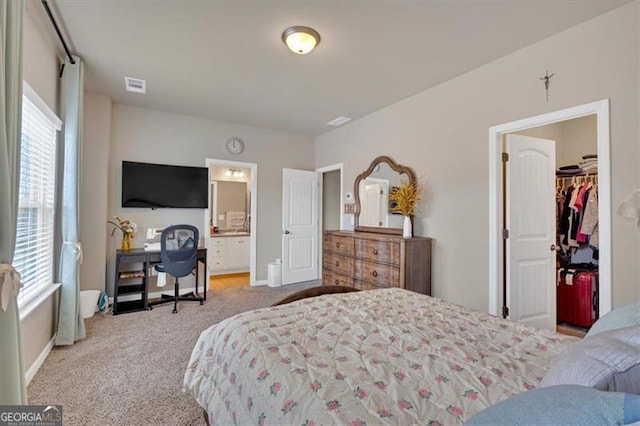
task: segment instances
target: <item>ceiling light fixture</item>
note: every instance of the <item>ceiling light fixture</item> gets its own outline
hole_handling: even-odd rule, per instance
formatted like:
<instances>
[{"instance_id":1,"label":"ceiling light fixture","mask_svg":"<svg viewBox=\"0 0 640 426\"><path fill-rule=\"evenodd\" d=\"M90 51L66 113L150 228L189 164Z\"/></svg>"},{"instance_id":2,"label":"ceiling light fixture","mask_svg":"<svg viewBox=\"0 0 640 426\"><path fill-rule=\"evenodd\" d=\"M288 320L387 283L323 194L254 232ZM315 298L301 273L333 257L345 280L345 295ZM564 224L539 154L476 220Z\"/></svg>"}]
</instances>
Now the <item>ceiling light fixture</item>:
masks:
<instances>
[{"instance_id":1,"label":"ceiling light fixture","mask_svg":"<svg viewBox=\"0 0 640 426\"><path fill-rule=\"evenodd\" d=\"M306 54L310 52L319 44L321 39L318 32L311 28L303 26L293 26L286 29L282 34L282 41L288 46L290 50L297 54Z\"/></svg>"}]
</instances>

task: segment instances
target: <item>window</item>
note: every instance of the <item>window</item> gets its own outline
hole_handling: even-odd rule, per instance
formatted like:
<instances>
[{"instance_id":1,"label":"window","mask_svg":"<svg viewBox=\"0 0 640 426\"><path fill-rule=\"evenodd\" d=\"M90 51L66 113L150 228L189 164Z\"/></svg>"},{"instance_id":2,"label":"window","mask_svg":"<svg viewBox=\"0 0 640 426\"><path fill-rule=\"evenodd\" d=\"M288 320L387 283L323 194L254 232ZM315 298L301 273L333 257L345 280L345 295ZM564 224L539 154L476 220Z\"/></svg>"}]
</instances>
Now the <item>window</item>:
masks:
<instances>
[{"instance_id":1,"label":"window","mask_svg":"<svg viewBox=\"0 0 640 426\"><path fill-rule=\"evenodd\" d=\"M36 297L45 288L53 283L54 242L57 133L61 128L61 121L25 82L24 84L22 114L22 128L17 226L16 242L13 265L21 275L23 286L18 298L19 307Z\"/></svg>"}]
</instances>

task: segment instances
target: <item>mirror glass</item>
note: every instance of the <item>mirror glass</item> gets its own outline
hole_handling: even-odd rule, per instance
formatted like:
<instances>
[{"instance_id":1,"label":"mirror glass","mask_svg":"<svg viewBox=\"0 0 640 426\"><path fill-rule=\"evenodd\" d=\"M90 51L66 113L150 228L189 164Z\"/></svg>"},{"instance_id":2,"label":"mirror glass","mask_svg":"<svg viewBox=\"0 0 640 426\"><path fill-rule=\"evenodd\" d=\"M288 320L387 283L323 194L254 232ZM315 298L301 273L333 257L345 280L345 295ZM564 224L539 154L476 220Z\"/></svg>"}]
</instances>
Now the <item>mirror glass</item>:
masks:
<instances>
[{"instance_id":1,"label":"mirror glass","mask_svg":"<svg viewBox=\"0 0 640 426\"><path fill-rule=\"evenodd\" d=\"M232 168L220 166L213 166L210 170L211 179L210 214L210 225L217 228L216 232L221 233L240 232L242 233L249 232L250 224L251 170L243 168Z\"/></svg>"},{"instance_id":2,"label":"mirror glass","mask_svg":"<svg viewBox=\"0 0 640 426\"><path fill-rule=\"evenodd\" d=\"M361 180L359 184L359 193L360 205L359 226L394 228L402 228L403 218L401 214L392 212L388 197L393 188L399 186L402 179L407 180L408 176L404 173L399 173L391 168L387 163L379 163L375 167L371 174L367 177Z\"/></svg>"},{"instance_id":3,"label":"mirror glass","mask_svg":"<svg viewBox=\"0 0 640 426\"><path fill-rule=\"evenodd\" d=\"M402 181L416 182L415 173L411 168L398 164L388 156L381 156L374 159L366 170L356 177L354 184L355 201L354 216L355 231L361 231L394 234L402 234L402 229L404 218L401 214L392 211L393 207L389 200L389 195L396 188L400 186Z\"/></svg>"}]
</instances>

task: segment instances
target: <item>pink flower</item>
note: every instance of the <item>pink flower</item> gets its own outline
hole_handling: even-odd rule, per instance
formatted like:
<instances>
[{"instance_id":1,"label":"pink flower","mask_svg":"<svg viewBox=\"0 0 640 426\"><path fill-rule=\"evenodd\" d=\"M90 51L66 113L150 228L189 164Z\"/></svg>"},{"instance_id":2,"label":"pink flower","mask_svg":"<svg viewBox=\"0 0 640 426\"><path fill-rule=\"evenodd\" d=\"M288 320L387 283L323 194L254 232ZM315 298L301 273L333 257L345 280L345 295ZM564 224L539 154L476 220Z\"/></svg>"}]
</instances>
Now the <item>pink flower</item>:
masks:
<instances>
[{"instance_id":1,"label":"pink flower","mask_svg":"<svg viewBox=\"0 0 640 426\"><path fill-rule=\"evenodd\" d=\"M250 369L251 368L254 368L257 362L257 358L255 357L253 358L252 358L249 364Z\"/></svg>"},{"instance_id":2,"label":"pink flower","mask_svg":"<svg viewBox=\"0 0 640 426\"><path fill-rule=\"evenodd\" d=\"M472 390L466 390L463 394L463 396L472 400L476 400L478 398L478 394L476 391Z\"/></svg>"},{"instance_id":3,"label":"pink flower","mask_svg":"<svg viewBox=\"0 0 640 426\"><path fill-rule=\"evenodd\" d=\"M336 358L336 361L341 362L345 362L349 359L345 356L341 356Z\"/></svg>"},{"instance_id":4,"label":"pink flower","mask_svg":"<svg viewBox=\"0 0 640 426\"><path fill-rule=\"evenodd\" d=\"M254 402L253 404L253 399L250 397L248 397L247 402L247 410L249 411L253 408Z\"/></svg>"},{"instance_id":5,"label":"pink flower","mask_svg":"<svg viewBox=\"0 0 640 426\"><path fill-rule=\"evenodd\" d=\"M528 383L525 383L524 385L525 389L530 390L534 389L536 387Z\"/></svg>"},{"instance_id":6,"label":"pink flower","mask_svg":"<svg viewBox=\"0 0 640 426\"><path fill-rule=\"evenodd\" d=\"M236 340L234 340L231 345L231 348L234 349L237 347L238 343L238 341Z\"/></svg>"},{"instance_id":7,"label":"pink flower","mask_svg":"<svg viewBox=\"0 0 640 426\"><path fill-rule=\"evenodd\" d=\"M329 365L327 363L323 362L319 362L317 365L317 367L322 368L327 368Z\"/></svg>"},{"instance_id":8,"label":"pink flower","mask_svg":"<svg viewBox=\"0 0 640 426\"><path fill-rule=\"evenodd\" d=\"M443 424L435 420L429 420L431 421L427 421L426 426L443 426Z\"/></svg>"},{"instance_id":9,"label":"pink flower","mask_svg":"<svg viewBox=\"0 0 640 426\"><path fill-rule=\"evenodd\" d=\"M310 387L313 392L317 392L322 386L320 382L316 379L314 379L314 382L310 384Z\"/></svg>"},{"instance_id":10,"label":"pink flower","mask_svg":"<svg viewBox=\"0 0 640 426\"><path fill-rule=\"evenodd\" d=\"M492 368L492 372L497 375L501 377L504 375L504 372L499 369L495 368Z\"/></svg>"},{"instance_id":11,"label":"pink flower","mask_svg":"<svg viewBox=\"0 0 640 426\"><path fill-rule=\"evenodd\" d=\"M302 368L297 368L293 370L294 373L298 375L303 375L305 374L307 370Z\"/></svg>"},{"instance_id":12,"label":"pink flower","mask_svg":"<svg viewBox=\"0 0 640 426\"><path fill-rule=\"evenodd\" d=\"M402 399L397 402L398 407L402 409L412 409L413 407L413 405L408 401L404 399Z\"/></svg>"},{"instance_id":13,"label":"pink flower","mask_svg":"<svg viewBox=\"0 0 640 426\"><path fill-rule=\"evenodd\" d=\"M541 344L537 344L536 348L543 352L548 350L548 349L547 345Z\"/></svg>"},{"instance_id":14,"label":"pink flower","mask_svg":"<svg viewBox=\"0 0 640 426\"><path fill-rule=\"evenodd\" d=\"M357 398L361 399L365 398L368 394L363 388L362 390L359 386L354 390L354 394Z\"/></svg>"},{"instance_id":15,"label":"pink flower","mask_svg":"<svg viewBox=\"0 0 640 426\"><path fill-rule=\"evenodd\" d=\"M231 384L235 384L236 380L236 375L233 371L230 375L230 380Z\"/></svg>"},{"instance_id":16,"label":"pink flower","mask_svg":"<svg viewBox=\"0 0 640 426\"><path fill-rule=\"evenodd\" d=\"M260 426L264 426L265 421L266 417L267 416L263 413L261 413L258 418L258 425Z\"/></svg>"},{"instance_id":17,"label":"pink flower","mask_svg":"<svg viewBox=\"0 0 640 426\"><path fill-rule=\"evenodd\" d=\"M462 415L463 413L462 408L450 405L446 409L448 413L454 416L460 418Z\"/></svg>"},{"instance_id":18,"label":"pink flower","mask_svg":"<svg viewBox=\"0 0 640 426\"><path fill-rule=\"evenodd\" d=\"M492 380L488 377L484 376L479 378L481 379L480 380L483 385L488 386L492 384Z\"/></svg>"},{"instance_id":19,"label":"pink flower","mask_svg":"<svg viewBox=\"0 0 640 426\"><path fill-rule=\"evenodd\" d=\"M445 346L441 348L441 351L445 353L451 352L451 348L447 346Z\"/></svg>"},{"instance_id":20,"label":"pink flower","mask_svg":"<svg viewBox=\"0 0 640 426\"><path fill-rule=\"evenodd\" d=\"M276 396L279 391L281 387L281 384L278 382L276 382L271 385L270 390L272 396Z\"/></svg>"},{"instance_id":21,"label":"pink flower","mask_svg":"<svg viewBox=\"0 0 640 426\"><path fill-rule=\"evenodd\" d=\"M269 375L269 373L265 370L261 370L258 375L257 380L260 381L264 381Z\"/></svg>"},{"instance_id":22,"label":"pink flower","mask_svg":"<svg viewBox=\"0 0 640 426\"><path fill-rule=\"evenodd\" d=\"M377 387L383 391L386 391L386 384L382 381L378 381L374 383Z\"/></svg>"},{"instance_id":23,"label":"pink flower","mask_svg":"<svg viewBox=\"0 0 640 426\"><path fill-rule=\"evenodd\" d=\"M449 379L441 375L437 375L439 376L436 376L436 381L439 383L445 383L449 381Z\"/></svg>"},{"instance_id":24,"label":"pink flower","mask_svg":"<svg viewBox=\"0 0 640 426\"><path fill-rule=\"evenodd\" d=\"M330 411L334 411L339 409L341 405L340 404L337 400L331 400L333 401L328 401L326 404L328 410Z\"/></svg>"},{"instance_id":25,"label":"pink flower","mask_svg":"<svg viewBox=\"0 0 640 426\"><path fill-rule=\"evenodd\" d=\"M359 419L357 420L355 420L350 423L350 426L366 426L366 423L363 421Z\"/></svg>"},{"instance_id":26,"label":"pink flower","mask_svg":"<svg viewBox=\"0 0 640 426\"><path fill-rule=\"evenodd\" d=\"M415 363L411 365L411 367L414 371L418 371L423 369L423 366L421 364Z\"/></svg>"},{"instance_id":27,"label":"pink flower","mask_svg":"<svg viewBox=\"0 0 640 426\"><path fill-rule=\"evenodd\" d=\"M345 377L342 373L338 372L336 372L335 377L336 380L343 380Z\"/></svg>"},{"instance_id":28,"label":"pink flower","mask_svg":"<svg viewBox=\"0 0 640 426\"><path fill-rule=\"evenodd\" d=\"M267 336L260 336L257 340L262 343L266 342L268 340Z\"/></svg>"},{"instance_id":29,"label":"pink flower","mask_svg":"<svg viewBox=\"0 0 640 426\"><path fill-rule=\"evenodd\" d=\"M426 398L426 399L430 398L432 394L430 390L426 388L420 388L418 391L419 396L422 398Z\"/></svg>"},{"instance_id":30,"label":"pink flower","mask_svg":"<svg viewBox=\"0 0 640 426\"><path fill-rule=\"evenodd\" d=\"M301 425L304 426L314 426L317 424L313 421L308 419Z\"/></svg>"},{"instance_id":31,"label":"pink flower","mask_svg":"<svg viewBox=\"0 0 640 426\"><path fill-rule=\"evenodd\" d=\"M279 352L279 348L276 346L271 346L268 348L269 352L274 353L275 353Z\"/></svg>"},{"instance_id":32,"label":"pink flower","mask_svg":"<svg viewBox=\"0 0 640 426\"><path fill-rule=\"evenodd\" d=\"M462 367L461 366L457 364L452 364L454 365L450 365L450 369L456 371L462 371Z\"/></svg>"},{"instance_id":33,"label":"pink flower","mask_svg":"<svg viewBox=\"0 0 640 426\"><path fill-rule=\"evenodd\" d=\"M378 409L378 414L381 418L385 418L393 416L392 415L388 410L381 408L382 409Z\"/></svg>"},{"instance_id":34,"label":"pink flower","mask_svg":"<svg viewBox=\"0 0 640 426\"><path fill-rule=\"evenodd\" d=\"M399 380L404 380L406 378L406 374L404 372L400 371L396 371L395 373L394 371L394 376Z\"/></svg>"},{"instance_id":35,"label":"pink flower","mask_svg":"<svg viewBox=\"0 0 640 426\"><path fill-rule=\"evenodd\" d=\"M245 348L243 348L240 352L238 356L240 358L241 358L249 351Z\"/></svg>"},{"instance_id":36,"label":"pink flower","mask_svg":"<svg viewBox=\"0 0 640 426\"><path fill-rule=\"evenodd\" d=\"M284 413L282 414L286 414L288 413L294 408L298 405L297 404L294 400L289 400L285 401L281 410Z\"/></svg>"}]
</instances>

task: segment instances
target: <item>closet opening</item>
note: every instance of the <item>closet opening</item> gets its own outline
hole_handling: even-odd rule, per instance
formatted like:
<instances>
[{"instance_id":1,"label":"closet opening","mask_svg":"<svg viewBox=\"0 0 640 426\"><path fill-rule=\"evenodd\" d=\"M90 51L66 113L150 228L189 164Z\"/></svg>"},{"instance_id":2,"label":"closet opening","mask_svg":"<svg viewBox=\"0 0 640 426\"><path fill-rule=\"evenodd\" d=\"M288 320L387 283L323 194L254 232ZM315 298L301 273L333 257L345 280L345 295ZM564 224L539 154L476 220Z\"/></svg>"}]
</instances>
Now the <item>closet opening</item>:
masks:
<instances>
[{"instance_id":1,"label":"closet opening","mask_svg":"<svg viewBox=\"0 0 640 426\"><path fill-rule=\"evenodd\" d=\"M597 102L490 128L491 167L490 172L490 313L524 324L580 335L587 331L596 319L611 310L611 233L608 100Z\"/></svg>"}]
</instances>

